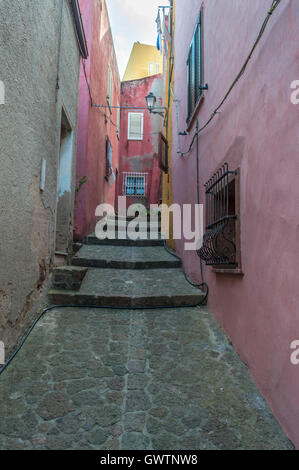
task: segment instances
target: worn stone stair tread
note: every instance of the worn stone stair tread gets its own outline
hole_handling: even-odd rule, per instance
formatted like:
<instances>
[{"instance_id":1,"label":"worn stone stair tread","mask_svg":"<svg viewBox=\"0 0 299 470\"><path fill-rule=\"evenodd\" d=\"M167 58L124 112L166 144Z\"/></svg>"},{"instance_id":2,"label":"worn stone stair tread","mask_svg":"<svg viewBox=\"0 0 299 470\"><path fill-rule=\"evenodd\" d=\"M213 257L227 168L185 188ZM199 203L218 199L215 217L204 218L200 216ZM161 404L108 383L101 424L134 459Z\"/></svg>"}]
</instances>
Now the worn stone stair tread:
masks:
<instances>
[{"instance_id":1,"label":"worn stone stair tread","mask_svg":"<svg viewBox=\"0 0 299 470\"><path fill-rule=\"evenodd\" d=\"M146 234L146 238L137 238L137 240L131 240L130 238L124 239L107 239L101 240L96 237L95 233L89 235L84 238L83 243L89 245L101 245L108 246L106 245L117 246L163 246L164 240L161 234L158 234L157 240L150 239L148 232L143 232Z\"/></svg>"},{"instance_id":2,"label":"worn stone stair tread","mask_svg":"<svg viewBox=\"0 0 299 470\"><path fill-rule=\"evenodd\" d=\"M49 294L53 303L58 304L95 305L102 305L121 307L178 306L193 305L200 302L204 298L204 293L186 282L183 272L179 269L123 270L94 268L90 268L87 273L78 292L72 291L51 290Z\"/></svg>"},{"instance_id":3,"label":"worn stone stair tread","mask_svg":"<svg viewBox=\"0 0 299 470\"><path fill-rule=\"evenodd\" d=\"M129 246L125 247L90 245L84 245L74 257L73 256L72 262L74 266L81 266L105 268L132 269L143 269L166 268L176 268L181 266L181 261L171 255L162 247L155 247Z\"/></svg>"},{"instance_id":4,"label":"worn stone stair tread","mask_svg":"<svg viewBox=\"0 0 299 470\"><path fill-rule=\"evenodd\" d=\"M130 220L120 219L119 220L107 219L105 227L109 226L112 228L114 227L117 232L120 226L120 230L126 229L131 231L134 232L136 227L135 222L133 226L132 223L134 219ZM149 219L143 219L139 225L137 226L139 231L148 231L148 233L151 229L153 232L161 232L161 221L155 220L157 221L152 221Z\"/></svg>"}]
</instances>

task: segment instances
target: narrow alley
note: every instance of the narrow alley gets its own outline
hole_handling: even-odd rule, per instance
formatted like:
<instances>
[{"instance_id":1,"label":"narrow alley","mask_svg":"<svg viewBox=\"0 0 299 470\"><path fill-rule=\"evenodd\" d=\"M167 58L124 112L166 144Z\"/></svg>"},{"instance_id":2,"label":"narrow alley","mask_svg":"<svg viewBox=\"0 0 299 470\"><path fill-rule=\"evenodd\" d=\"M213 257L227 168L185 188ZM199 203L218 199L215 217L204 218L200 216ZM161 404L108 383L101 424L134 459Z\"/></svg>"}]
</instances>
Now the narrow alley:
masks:
<instances>
[{"instance_id":1,"label":"narrow alley","mask_svg":"<svg viewBox=\"0 0 299 470\"><path fill-rule=\"evenodd\" d=\"M299 450L299 292L298 288L299 234L298 209L299 195L298 120L299 98L299 0L0 0L0 450L26 450L28 457L45 454L31 451L71 450L87 467L89 456L98 464L121 464L134 469L139 463L152 464L179 464L209 466L227 454L229 466L235 457L244 466L244 453L219 451L250 451L260 465L259 450ZM148 455L159 458L148 463L141 458ZM291 459L295 452L283 452L283 459ZM133 466L127 455L140 457ZM52 455L69 456L69 452L57 452Z\"/></svg>"}]
</instances>

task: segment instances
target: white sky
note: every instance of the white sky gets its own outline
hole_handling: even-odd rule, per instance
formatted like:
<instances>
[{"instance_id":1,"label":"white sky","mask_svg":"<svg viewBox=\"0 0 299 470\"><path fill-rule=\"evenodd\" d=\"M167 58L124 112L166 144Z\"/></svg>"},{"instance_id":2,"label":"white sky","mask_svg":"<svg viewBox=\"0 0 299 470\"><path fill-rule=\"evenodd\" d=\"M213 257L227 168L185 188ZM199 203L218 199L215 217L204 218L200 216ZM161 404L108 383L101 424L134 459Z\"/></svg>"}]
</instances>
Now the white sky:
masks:
<instances>
[{"instance_id":1,"label":"white sky","mask_svg":"<svg viewBox=\"0 0 299 470\"><path fill-rule=\"evenodd\" d=\"M118 62L121 80L124 74L134 42L138 41L142 43L155 45L157 38L157 32L155 20L157 19L158 6L169 5L169 0L106 0L110 19L111 26Z\"/></svg>"}]
</instances>

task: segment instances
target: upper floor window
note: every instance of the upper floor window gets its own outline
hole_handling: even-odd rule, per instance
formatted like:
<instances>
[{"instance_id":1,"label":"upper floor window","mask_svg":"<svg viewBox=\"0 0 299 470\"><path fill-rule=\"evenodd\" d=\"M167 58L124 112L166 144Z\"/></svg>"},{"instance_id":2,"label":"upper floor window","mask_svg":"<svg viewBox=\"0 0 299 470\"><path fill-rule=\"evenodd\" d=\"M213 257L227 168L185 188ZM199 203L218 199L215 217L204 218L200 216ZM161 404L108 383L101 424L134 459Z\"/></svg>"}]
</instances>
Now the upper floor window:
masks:
<instances>
[{"instance_id":1,"label":"upper floor window","mask_svg":"<svg viewBox=\"0 0 299 470\"><path fill-rule=\"evenodd\" d=\"M202 19L203 15L201 9L198 19L193 36L190 46L188 56L187 62L188 84L188 114L187 121L189 121L193 114L197 106L202 95L203 77L203 65L202 42Z\"/></svg>"},{"instance_id":2,"label":"upper floor window","mask_svg":"<svg viewBox=\"0 0 299 470\"><path fill-rule=\"evenodd\" d=\"M143 140L143 113L128 113L128 140Z\"/></svg>"},{"instance_id":3,"label":"upper floor window","mask_svg":"<svg viewBox=\"0 0 299 470\"><path fill-rule=\"evenodd\" d=\"M152 75L159 74L159 63L154 63L150 62L148 65L148 71L149 75Z\"/></svg>"}]
</instances>

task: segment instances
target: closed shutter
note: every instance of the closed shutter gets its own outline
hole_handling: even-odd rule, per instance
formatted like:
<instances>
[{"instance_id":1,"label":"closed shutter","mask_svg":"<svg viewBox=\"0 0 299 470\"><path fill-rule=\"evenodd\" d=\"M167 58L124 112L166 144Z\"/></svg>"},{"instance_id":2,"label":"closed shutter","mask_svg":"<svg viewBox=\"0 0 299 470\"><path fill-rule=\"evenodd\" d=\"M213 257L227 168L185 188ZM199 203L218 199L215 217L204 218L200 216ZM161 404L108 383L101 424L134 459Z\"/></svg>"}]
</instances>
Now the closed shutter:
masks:
<instances>
[{"instance_id":1,"label":"closed shutter","mask_svg":"<svg viewBox=\"0 0 299 470\"><path fill-rule=\"evenodd\" d=\"M110 66L108 66L108 86L107 99L110 106L112 106L112 101L113 85L112 74Z\"/></svg>"},{"instance_id":2,"label":"closed shutter","mask_svg":"<svg viewBox=\"0 0 299 470\"><path fill-rule=\"evenodd\" d=\"M202 47L201 42L201 36L202 32L201 27L201 13L198 20L196 25L192 41L190 46L187 63L188 83L188 120L191 116L197 104L202 93L201 87L203 82L203 77L202 56L201 51Z\"/></svg>"},{"instance_id":3,"label":"closed shutter","mask_svg":"<svg viewBox=\"0 0 299 470\"><path fill-rule=\"evenodd\" d=\"M128 116L128 139L131 140L143 140L143 114L141 113L129 113Z\"/></svg>"}]
</instances>

